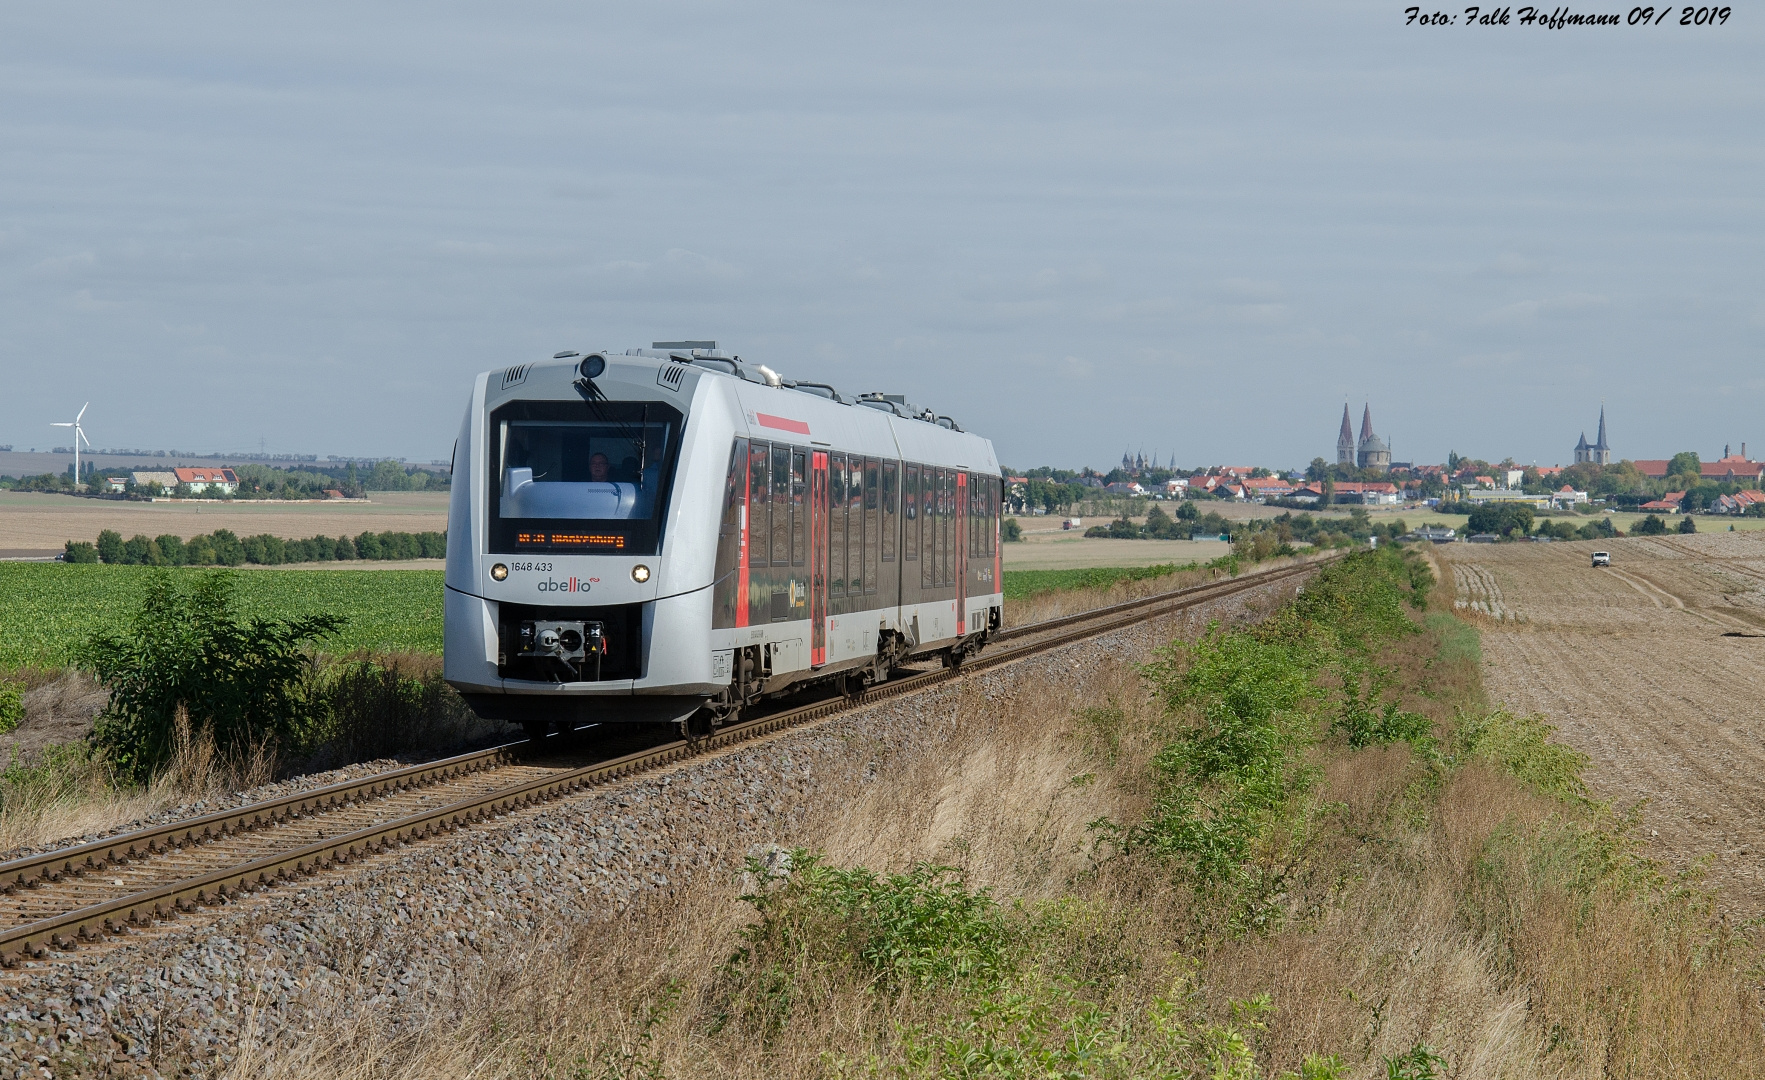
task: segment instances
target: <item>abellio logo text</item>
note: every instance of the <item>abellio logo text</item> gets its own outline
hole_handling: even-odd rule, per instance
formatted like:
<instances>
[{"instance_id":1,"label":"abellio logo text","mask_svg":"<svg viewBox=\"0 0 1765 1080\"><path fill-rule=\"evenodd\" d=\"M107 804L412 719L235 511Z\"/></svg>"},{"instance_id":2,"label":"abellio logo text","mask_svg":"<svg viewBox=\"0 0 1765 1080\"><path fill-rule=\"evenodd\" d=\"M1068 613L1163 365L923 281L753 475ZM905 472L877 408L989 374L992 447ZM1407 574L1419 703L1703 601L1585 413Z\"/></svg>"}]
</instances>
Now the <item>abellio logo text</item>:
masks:
<instances>
[{"instance_id":1,"label":"abellio logo text","mask_svg":"<svg viewBox=\"0 0 1765 1080\"><path fill-rule=\"evenodd\" d=\"M590 584L576 577L571 577L566 580L549 579L538 582L536 586L538 592L586 592L590 590Z\"/></svg>"}]
</instances>

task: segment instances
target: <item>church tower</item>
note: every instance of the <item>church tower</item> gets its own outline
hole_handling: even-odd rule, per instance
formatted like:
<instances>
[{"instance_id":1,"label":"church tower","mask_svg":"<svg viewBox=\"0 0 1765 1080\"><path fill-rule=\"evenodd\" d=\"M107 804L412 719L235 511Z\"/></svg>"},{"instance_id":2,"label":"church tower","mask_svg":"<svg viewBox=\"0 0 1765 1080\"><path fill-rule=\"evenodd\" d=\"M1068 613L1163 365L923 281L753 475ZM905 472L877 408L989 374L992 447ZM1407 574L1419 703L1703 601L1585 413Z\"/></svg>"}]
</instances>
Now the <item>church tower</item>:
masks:
<instances>
[{"instance_id":1,"label":"church tower","mask_svg":"<svg viewBox=\"0 0 1765 1080\"><path fill-rule=\"evenodd\" d=\"M1345 402L1337 445L1337 464L1354 466L1356 447L1348 404Z\"/></svg>"},{"instance_id":2,"label":"church tower","mask_svg":"<svg viewBox=\"0 0 1765 1080\"><path fill-rule=\"evenodd\" d=\"M1592 444L1588 443L1583 432L1574 451L1574 460L1576 464L1587 463L1609 465L1611 460L1611 451L1607 440L1606 423L1602 404L1600 415L1597 441Z\"/></svg>"},{"instance_id":3,"label":"church tower","mask_svg":"<svg viewBox=\"0 0 1765 1080\"><path fill-rule=\"evenodd\" d=\"M1391 456L1388 446L1374 432L1371 419L1369 402L1364 409L1362 425L1356 451L1356 463L1360 468L1387 471L1390 466ZM1345 414L1345 433L1347 431Z\"/></svg>"}]
</instances>

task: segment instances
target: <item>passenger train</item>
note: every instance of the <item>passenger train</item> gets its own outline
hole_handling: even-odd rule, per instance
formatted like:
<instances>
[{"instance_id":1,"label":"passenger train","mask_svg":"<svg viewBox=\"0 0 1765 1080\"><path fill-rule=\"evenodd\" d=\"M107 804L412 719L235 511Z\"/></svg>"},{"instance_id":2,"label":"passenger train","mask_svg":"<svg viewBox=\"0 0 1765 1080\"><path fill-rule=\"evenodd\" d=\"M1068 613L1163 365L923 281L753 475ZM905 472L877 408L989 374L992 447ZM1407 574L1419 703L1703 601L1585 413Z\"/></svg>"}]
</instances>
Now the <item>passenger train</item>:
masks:
<instances>
[{"instance_id":1,"label":"passenger train","mask_svg":"<svg viewBox=\"0 0 1765 1080\"><path fill-rule=\"evenodd\" d=\"M849 397L824 384L786 380L767 367L724 354L711 342L660 342L647 349L559 354L477 376L454 451L445 590L445 677L480 715L523 725L533 736L595 722L675 723L689 734L708 732L759 699L821 681L851 692L913 659L935 657L957 666L1002 625L999 538L1002 480L993 446L949 419L879 392Z\"/></svg>"}]
</instances>

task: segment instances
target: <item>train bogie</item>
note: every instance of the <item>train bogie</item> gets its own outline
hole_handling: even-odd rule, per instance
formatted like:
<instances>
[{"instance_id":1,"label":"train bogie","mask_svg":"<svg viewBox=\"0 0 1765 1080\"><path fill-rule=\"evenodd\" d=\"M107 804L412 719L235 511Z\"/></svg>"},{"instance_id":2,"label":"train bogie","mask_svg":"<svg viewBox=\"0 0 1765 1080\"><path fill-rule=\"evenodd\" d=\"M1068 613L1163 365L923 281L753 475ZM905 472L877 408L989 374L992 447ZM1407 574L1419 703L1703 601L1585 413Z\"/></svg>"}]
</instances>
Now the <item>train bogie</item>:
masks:
<instances>
[{"instance_id":1,"label":"train bogie","mask_svg":"<svg viewBox=\"0 0 1765 1080\"><path fill-rule=\"evenodd\" d=\"M746 702L817 680L876 679L912 656L972 651L1001 623L998 531L1001 485L991 445L941 417L909 415L897 400L844 401L825 388L789 385L768 371L702 349L561 356L478 376L456 448L448 550L445 676L480 713L529 725L724 719Z\"/></svg>"}]
</instances>

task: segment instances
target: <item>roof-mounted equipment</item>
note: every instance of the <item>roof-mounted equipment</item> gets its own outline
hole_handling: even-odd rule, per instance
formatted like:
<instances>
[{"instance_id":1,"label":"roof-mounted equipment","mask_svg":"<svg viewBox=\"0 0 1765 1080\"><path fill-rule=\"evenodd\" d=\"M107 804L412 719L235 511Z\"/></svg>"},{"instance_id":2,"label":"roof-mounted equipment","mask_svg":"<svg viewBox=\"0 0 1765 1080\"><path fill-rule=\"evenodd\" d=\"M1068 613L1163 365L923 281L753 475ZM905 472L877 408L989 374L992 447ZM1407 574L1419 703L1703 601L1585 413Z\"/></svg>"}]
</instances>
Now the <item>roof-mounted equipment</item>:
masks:
<instances>
[{"instance_id":1,"label":"roof-mounted equipment","mask_svg":"<svg viewBox=\"0 0 1765 1080\"><path fill-rule=\"evenodd\" d=\"M849 404L838 392L835 388L827 384L803 381L785 381L782 386L838 403Z\"/></svg>"},{"instance_id":2,"label":"roof-mounted equipment","mask_svg":"<svg viewBox=\"0 0 1765 1080\"><path fill-rule=\"evenodd\" d=\"M876 392L859 395L858 404L879 410L889 412L893 415L904 418L914 418L916 410L907 404L903 395L893 395Z\"/></svg>"}]
</instances>

